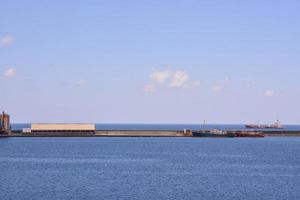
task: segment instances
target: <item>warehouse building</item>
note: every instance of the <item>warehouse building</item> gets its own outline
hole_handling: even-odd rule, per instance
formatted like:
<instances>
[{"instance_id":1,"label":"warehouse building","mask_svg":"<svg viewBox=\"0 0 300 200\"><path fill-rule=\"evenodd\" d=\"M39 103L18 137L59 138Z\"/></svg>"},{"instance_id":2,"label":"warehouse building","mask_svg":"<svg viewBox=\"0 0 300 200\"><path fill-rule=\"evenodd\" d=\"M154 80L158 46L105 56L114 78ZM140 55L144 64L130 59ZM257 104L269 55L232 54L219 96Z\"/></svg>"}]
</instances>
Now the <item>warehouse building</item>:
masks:
<instances>
[{"instance_id":1,"label":"warehouse building","mask_svg":"<svg viewBox=\"0 0 300 200\"><path fill-rule=\"evenodd\" d=\"M31 124L31 126L30 130L26 130L24 133L35 135L39 135L52 136L50 135L57 136L64 136L64 135L68 136L72 136L83 135L81 136L88 135L94 135L96 132L95 124Z\"/></svg>"}]
</instances>

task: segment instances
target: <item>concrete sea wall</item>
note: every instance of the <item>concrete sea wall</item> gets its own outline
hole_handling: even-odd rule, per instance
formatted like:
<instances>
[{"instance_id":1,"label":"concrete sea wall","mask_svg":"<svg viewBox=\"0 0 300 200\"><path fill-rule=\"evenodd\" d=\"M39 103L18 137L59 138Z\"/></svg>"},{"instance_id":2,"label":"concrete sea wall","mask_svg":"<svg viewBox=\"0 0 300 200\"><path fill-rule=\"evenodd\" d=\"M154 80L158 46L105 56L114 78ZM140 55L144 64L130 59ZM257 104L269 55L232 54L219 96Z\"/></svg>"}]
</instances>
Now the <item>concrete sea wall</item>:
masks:
<instances>
[{"instance_id":1,"label":"concrete sea wall","mask_svg":"<svg viewBox=\"0 0 300 200\"><path fill-rule=\"evenodd\" d=\"M53 133L49 132L33 133L11 132L12 133L8 135L4 134L1 134L0 137L190 137L192 136L188 134L184 134L184 131L178 131L158 130L99 130L94 133L87 133L65 132L61 132L57 133L53 132ZM300 136L300 131L259 131L259 133L260 133L267 137L272 137L281 136L283 137L288 136L297 137L295 136Z\"/></svg>"},{"instance_id":2,"label":"concrete sea wall","mask_svg":"<svg viewBox=\"0 0 300 200\"><path fill-rule=\"evenodd\" d=\"M154 131L149 130L145 131L96 131L96 136L101 136L120 137L183 137L185 136L183 131L160 131L152 130Z\"/></svg>"}]
</instances>

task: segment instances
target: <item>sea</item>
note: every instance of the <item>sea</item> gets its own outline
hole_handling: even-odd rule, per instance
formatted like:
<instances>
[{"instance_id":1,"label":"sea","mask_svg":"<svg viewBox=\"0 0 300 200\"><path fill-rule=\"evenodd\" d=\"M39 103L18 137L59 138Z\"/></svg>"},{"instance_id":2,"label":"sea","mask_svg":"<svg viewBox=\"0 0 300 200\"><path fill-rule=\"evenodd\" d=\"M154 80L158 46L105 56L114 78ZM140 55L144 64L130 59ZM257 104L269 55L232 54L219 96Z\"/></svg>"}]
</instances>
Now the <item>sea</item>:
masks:
<instances>
[{"instance_id":1,"label":"sea","mask_svg":"<svg viewBox=\"0 0 300 200\"><path fill-rule=\"evenodd\" d=\"M0 200L96 200L100 199L111 200L140 200L202 200L300 200L300 137L233 138L111 138L107 137L95 138L70 138L25 138L12 137L0 139Z\"/></svg>"},{"instance_id":2,"label":"sea","mask_svg":"<svg viewBox=\"0 0 300 200\"><path fill-rule=\"evenodd\" d=\"M202 129L211 130L220 130L224 131L233 130L246 130L245 125L241 124L205 124L207 125L199 124L123 124L105 123L107 124L101 123L96 123L96 129L99 130L168 130L172 131L177 130L185 130L183 129L198 130ZM30 128L31 124L29 123L13 123L12 125L12 129L16 131L20 131L24 128ZM283 131L300 131L300 125L284 125L284 129L280 129ZM246 129L249 130L261 130L259 129ZM279 130L277 129L267 129L270 130Z\"/></svg>"}]
</instances>

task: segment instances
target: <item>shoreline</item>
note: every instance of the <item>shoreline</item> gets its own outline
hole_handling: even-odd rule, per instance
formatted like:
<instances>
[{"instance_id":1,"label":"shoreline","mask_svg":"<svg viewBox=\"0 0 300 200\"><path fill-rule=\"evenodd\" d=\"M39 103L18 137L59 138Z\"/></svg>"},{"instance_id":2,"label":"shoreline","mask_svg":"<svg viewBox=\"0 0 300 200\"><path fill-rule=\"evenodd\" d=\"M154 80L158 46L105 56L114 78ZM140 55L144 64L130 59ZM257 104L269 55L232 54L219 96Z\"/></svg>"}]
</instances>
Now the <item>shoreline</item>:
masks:
<instances>
[{"instance_id":1,"label":"shoreline","mask_svg":"<svg viewBox=\"0 0 300 200\"><path fill-rule=\"evenodd\" d=\"M97 130L94 134L78 133L65 132L55 133L56 132L50 133L24 133L20 132L12 131L12 133L8 135L0 135L1 138L10 137L194 137L190 135L188 135L183 131L158 130ZM265 137L300 137L300 131L250 131L253 133L260 133Z\"/></svg>"}]
</instances>

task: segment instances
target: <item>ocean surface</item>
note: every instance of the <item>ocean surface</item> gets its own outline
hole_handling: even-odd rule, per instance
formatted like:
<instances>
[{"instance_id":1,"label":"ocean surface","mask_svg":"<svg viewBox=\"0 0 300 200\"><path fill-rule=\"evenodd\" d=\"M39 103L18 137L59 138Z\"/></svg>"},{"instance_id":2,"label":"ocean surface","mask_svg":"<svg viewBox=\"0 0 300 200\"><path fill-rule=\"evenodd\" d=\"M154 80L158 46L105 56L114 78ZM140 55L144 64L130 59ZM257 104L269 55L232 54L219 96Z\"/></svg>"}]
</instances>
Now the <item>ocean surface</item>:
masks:
<instances>
[{"instance_id":1,"label":"ocean surface","mask_svg":"<svg viewBox=\"0 0 300 200\"><path fill-rule=\"evenodd\" d=\"M209 124L205 125L197 124L103 124L97 123L96 125L96 129L99 130L182 130L187 129L196 130L203 129L210 130L214 130L214 129L226 131L227 130L246 130L244 125L240 124ZM20 123L18 124L12 124L12 129L15 130L21 130L24 128L30 128L31 124L27 123ZM281 130L285 131L300 131L300 125L284 125L284 129ZM260 130L258 129L253 129L256 130ZM271 130L273 129L269 129L267 130Z\"/></svg>"},{"instance_id":2,"label":"ocean surface","mask_svg":"<svg viewBox=\"0 0 300 200\"><path fill-rule=\"evenodd\" d=\"M201 199L214 200L300 200L300 137L269 137L267 138L140 138L0 138L0 200L7 200L89 200L104 199L108 200L123 199L133 200L138 199L152 200L156 199L183 200L197 200Z\"/></svg>"}]
</instances>

